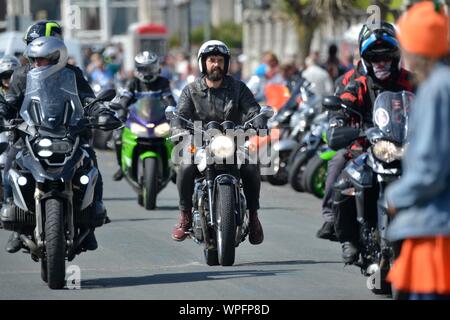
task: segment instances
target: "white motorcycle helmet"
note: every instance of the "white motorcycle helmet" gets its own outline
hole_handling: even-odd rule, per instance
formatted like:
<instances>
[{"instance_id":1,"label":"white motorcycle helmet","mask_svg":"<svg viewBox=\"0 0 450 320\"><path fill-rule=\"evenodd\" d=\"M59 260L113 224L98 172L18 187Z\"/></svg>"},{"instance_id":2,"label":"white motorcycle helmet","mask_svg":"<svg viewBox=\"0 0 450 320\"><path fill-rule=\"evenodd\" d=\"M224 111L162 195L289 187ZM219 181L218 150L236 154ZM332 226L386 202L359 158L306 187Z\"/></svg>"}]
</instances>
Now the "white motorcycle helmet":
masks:
<instances>
[{"instance_id":1,"label":"white motorcycle helmet","mask_svg":"<svg viewBox=\"0 0 450 320\"><path fill-rule=\"evenodd\" d=\"M4 55L0 60L0 79L9 78L10 78L15 69L19 67L21 64L20 62L15 56L11 55Z\"/></svg>"},{"instance_id":2,"label":"white motorcycle helmet","mask_svg":"<svg viewBox=\"0 0 450 320\"><path fill-rule=\"evenodd\" d=\"M206 61L206 57L213 54L217 55L221 55L225 58L224 70L224 74L227 74L228 72L230 61L230 53L229 49L223 42L216 40L209 40L203 44L200 48L198 52L197 58L199 69L202 74L207 74Z\"/></svg>"},{"instance_id":3,"label":"white motorcycle helmet","mask_svg":"<svg viewBox=\"0 0 450 320\"><path fill-rule=\"evenodd\" d=\"M155 53L148 51L144 51L135 56L135 74L137 78L145 83L150 83L156 80L160 72L160 66L159 57Z\"/></svg>"}]
</instances>

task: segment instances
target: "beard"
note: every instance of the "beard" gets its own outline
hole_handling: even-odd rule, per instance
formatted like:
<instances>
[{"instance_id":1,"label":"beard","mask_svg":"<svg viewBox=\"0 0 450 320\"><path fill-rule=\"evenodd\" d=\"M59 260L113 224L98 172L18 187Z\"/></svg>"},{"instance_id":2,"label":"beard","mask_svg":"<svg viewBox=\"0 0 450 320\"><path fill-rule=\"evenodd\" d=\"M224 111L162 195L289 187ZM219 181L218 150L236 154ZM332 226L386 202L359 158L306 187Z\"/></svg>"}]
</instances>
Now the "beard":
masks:
<instances>
[{"instance_id":1,"label":"beard","mask_svg":"<svg viewBox=\"0 0 450 320\"><path fill-rule=\"evenodd\" d=\"M223 79L224 72L223 71L220 67L218 67L212 70L207 72L207 79L211 81L219 81Z\"/></svg>"}]
</instances>

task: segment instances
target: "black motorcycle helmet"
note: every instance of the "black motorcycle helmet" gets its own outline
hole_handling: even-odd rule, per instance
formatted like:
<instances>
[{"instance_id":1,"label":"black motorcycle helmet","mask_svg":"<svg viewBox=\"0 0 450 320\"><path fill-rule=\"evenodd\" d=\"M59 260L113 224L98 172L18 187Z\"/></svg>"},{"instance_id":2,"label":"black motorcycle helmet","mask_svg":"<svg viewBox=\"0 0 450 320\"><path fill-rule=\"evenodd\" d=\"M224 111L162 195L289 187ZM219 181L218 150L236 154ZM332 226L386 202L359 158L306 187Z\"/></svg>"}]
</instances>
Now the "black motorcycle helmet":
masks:
<instances>
[{"instance_id":1,"label":"black motorcycle helmet","mask_svg":"<svg viewBox=\"0 0 450 320\"><path fill-rule=\"evenodd\" d=\"M400 51L399 44L396 38L396 32L394 26L387 22L381 22L380 27L375 29L371 28L365 24L360 32L358 41L359 43L359 50L363 66L366 72L372 76L374 75L371 63L388 59L392 60L391 74L395 74L399 71L400 55Z\"/></svg>"},{"instance_id":2,"label":"black motorcycle helmet","mask_svg":"<svg viewBox=\"0 0 450 320\"><path fill-rule=\"evenodd\" d=\"M62 28L57 22L53 21L44 20L36 23L30 26L27 30L24 36L23 40L27 45L37 38L45 36L53 36L62 39Z\"/></svg>"}]
</instances>

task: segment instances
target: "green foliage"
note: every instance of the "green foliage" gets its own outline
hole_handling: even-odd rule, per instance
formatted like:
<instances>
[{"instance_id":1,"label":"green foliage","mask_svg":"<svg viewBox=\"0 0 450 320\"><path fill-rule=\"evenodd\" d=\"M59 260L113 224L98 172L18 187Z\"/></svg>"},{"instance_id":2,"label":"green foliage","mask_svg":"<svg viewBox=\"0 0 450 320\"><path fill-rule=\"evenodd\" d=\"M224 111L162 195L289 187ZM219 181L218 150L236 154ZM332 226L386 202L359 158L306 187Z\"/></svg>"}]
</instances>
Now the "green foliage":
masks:
<instances>
[{"instance_id":1,"label":"green foliage","mask_svg":"<svg viewBox=\"0 0 450 320\"><path fill-rule=\"evenodd\" d=\"M216 27L211 28L211 38L216 39L222 41L227 44L231 48L242 48L242 40L243 34L242 25L231 22L226 22ZM191 41L193 45L201 45L204 41L204 30L203 26L199 26L201 27L194 28L191 33Z\"/></svg>"},{"instance_id":2,"label":"green foliage","mask_svg":"<svg viewBox=\"0 0 450 320\"><path fill-rule=\"evenodd\" d=\"M179 48L181 46L181 42L180 38L178 34L174 34L169 38L168 43L169 48Z\"/></svg>"}]
</instances>

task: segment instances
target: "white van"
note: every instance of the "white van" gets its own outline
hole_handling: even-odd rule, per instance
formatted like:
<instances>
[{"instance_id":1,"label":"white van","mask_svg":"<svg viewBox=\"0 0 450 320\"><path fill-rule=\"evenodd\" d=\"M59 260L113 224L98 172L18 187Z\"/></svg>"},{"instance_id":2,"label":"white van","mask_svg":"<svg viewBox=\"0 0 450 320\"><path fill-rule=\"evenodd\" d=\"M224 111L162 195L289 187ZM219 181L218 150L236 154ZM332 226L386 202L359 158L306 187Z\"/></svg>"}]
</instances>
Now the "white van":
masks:
<instances>
[{"instance_id":1,"label":"white van","mask_svg":"<svg viewBox=\"0 0 450 320\"><path fill-rule=\"evenodd\" d=\"M18 56L22 55L26 48L26 44L23 40L23 33L14 31L9 31L7 32L0 33L0 58L6 54ZM69 56L74 58L77 63L77 66L84 71L83 58L83 53L81 45L79 41L74 39L63 40L68 50Z\"/></svg>"}]
</instances>

